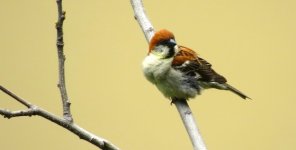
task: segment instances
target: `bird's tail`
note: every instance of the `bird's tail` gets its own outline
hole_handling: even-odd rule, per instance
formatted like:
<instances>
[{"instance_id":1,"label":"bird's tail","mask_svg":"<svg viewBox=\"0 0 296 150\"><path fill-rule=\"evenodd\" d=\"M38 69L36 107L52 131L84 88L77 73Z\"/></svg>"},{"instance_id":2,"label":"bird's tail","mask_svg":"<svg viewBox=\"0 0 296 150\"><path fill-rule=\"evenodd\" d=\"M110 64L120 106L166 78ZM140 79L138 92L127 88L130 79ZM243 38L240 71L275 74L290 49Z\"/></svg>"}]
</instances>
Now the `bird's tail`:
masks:
<instances>
[{"instance_id":1,"label":"bird's tail","mask_svg":"<svg viewBox=\"0 0 296 150\"><path fill-rule=\"evenodd\" d=\"M226 83L224 84L227 88L227 90L229 90L234 93L241 97L241 98L246 99L252 99L237 89L230 85Z\"/></svg>"}]
</instances>

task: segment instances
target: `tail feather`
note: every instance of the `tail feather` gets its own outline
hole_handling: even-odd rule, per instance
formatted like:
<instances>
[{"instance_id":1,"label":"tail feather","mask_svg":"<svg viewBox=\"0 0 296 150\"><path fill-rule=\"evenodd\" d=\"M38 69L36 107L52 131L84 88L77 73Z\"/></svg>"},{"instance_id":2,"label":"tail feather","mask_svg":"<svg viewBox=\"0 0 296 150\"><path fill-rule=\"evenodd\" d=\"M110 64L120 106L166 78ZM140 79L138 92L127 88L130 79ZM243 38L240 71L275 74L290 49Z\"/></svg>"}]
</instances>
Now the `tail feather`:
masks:
<instances>
[{"instance_id":1,"label":"tail feather","mask_svg":"<svg viewBox=\"0 0 296 150\"><path fill-rule=\"evenodd\" d=\"M241 97L241 98L246 99L252 99L237 89L230 85L226 83L225 82L225 86L227 87L227 90L229 90L234 93Z\"/></svg>"}]
</instances>

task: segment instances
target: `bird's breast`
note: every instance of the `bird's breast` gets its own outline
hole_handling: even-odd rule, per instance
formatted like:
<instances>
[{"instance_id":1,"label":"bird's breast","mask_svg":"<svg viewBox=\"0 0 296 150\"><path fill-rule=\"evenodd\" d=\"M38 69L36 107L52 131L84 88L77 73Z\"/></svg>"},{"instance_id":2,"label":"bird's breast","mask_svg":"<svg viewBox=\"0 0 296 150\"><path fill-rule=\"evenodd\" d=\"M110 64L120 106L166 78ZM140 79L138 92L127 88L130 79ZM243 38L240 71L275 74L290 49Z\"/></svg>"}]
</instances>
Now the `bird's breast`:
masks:
<instances>
[{"instance_id":1,"label":"bird's breast","mask_svg":"<svg viewBox=\"0 0 296 150\"><path fill-rule=\"evenodd\" d=\"M144 74L147 79L151 82L155 84L158 80L163 80L166 76L171 67L172 59L163 59L157 58L157 56L152 55L148 55L144 60L142 64Z\"/></svg>"},{"instance_id":2,"label":"bird's breast","mask_svg":"<svg viewBox=\"0 0 296 150\"><path fill-rule=\"evenodd\" d=\"M151 82L156 85L159 90L163 93L165 97L190 98L194 97L195 95L199 93L199 88L196 79L192 77L184 75L182 72L171 67L172 59L171 60L167 59L158 59L157 57L153 56L147 56L144 60L142 66L143 64L143 71L146 78Z\"/></svg>"}]
</instances>

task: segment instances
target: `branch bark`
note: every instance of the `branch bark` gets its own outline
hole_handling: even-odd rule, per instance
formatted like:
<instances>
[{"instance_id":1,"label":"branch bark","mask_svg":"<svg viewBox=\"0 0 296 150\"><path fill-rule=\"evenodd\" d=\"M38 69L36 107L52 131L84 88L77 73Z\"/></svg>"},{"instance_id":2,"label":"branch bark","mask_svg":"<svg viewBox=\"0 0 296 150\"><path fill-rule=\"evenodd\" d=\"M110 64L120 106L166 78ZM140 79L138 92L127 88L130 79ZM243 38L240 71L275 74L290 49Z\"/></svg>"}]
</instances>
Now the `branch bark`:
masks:
<instances>
[{"instance_id":1,"label":"branch bark","mask_svg":"<svg viewBox=\"0 0 296 150\"><path fill-rule=\"evenodd\" d=\"M63 23L65 19L65 11L63 11L62 2L62 0L56 0L58 11L58 20L56 24L57 36L57 41L56 43L58 56L59 68L59 78L58 87L60 91L62 102L63 110L63 114L64 118L70 122L73 122L72 113L71 115L70 107L71 103L68 97L65 80L65 64L64 66L65 60L64 50L63 31Z\"/></svg>"},{"instance_id":2,"label":"branch bark","mask_svg":"<svg viewBox=\"0 0 296 150\"><path fill-rule=\"evenodd\" d=\"M201 135L198 129L197 124L194 119L193 113L192 112L186 100L184 99L173 99L172 101L175 105L176 106L181 118L190 138L194 150L206 150L206 147L204 143ZM146 14L142 1L143 0L131 0L131 4L133 8L134 12L135 19L136 19L143 32L148 43L153 36L154 34L154 29Z\"/></svg>"},{"instance_id":3,"label":"branch bark","mask_svg":"<svg viewBox=\"0 0 296 150\"><path fill-rule=\"evenodd\" d=\"M134 17L137 21L142 30L147 41L149 44L150 39L153 37L154 33L154 29L146 14L142 1L143 0L131 0L131 4L133 8L134 12Z\"/></svg>"},{"instance_id":4,"label":"branch bark","mask_svg":"<svg viewBox=\"0 0 296 150\"><path fill-rule=\"evenodd\" d=\"M194 150L205 150L207 149L205 144L200 133L195 120L192 112L186 100L182 100L176 99L177 100L173 100L173 102L175 105L178 111L189 136L191 140L192 145Z\"/></svg>"}]
</instances>

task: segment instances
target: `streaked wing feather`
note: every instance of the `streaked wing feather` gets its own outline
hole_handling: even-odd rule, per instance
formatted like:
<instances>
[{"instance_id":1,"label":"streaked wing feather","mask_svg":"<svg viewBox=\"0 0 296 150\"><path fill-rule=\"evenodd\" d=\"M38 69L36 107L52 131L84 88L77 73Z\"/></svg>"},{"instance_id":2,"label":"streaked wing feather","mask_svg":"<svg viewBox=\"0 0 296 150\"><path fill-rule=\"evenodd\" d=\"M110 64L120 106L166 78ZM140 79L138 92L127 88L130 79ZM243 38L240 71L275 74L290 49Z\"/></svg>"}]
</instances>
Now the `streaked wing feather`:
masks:
<instances>
[{"instance_id":1,"label":"streaked wing feather","mask_svg":"<svg viewBox=\"0 0 296 150\"><path fill-rule=\"evenodd\" d=\"M205 60L201 58L198 57L196 53L192 50L188 48L181 46L179 46L180 51L178 53L175 57L172 64L172 67L183 72L184 72L188 75L193 76L199 75L198 79L199 81L210 82L216 82L222 84L227 82L227 80L222 76L217 73L212 69L212 65Z\"/></svg>"}]
</instances>

